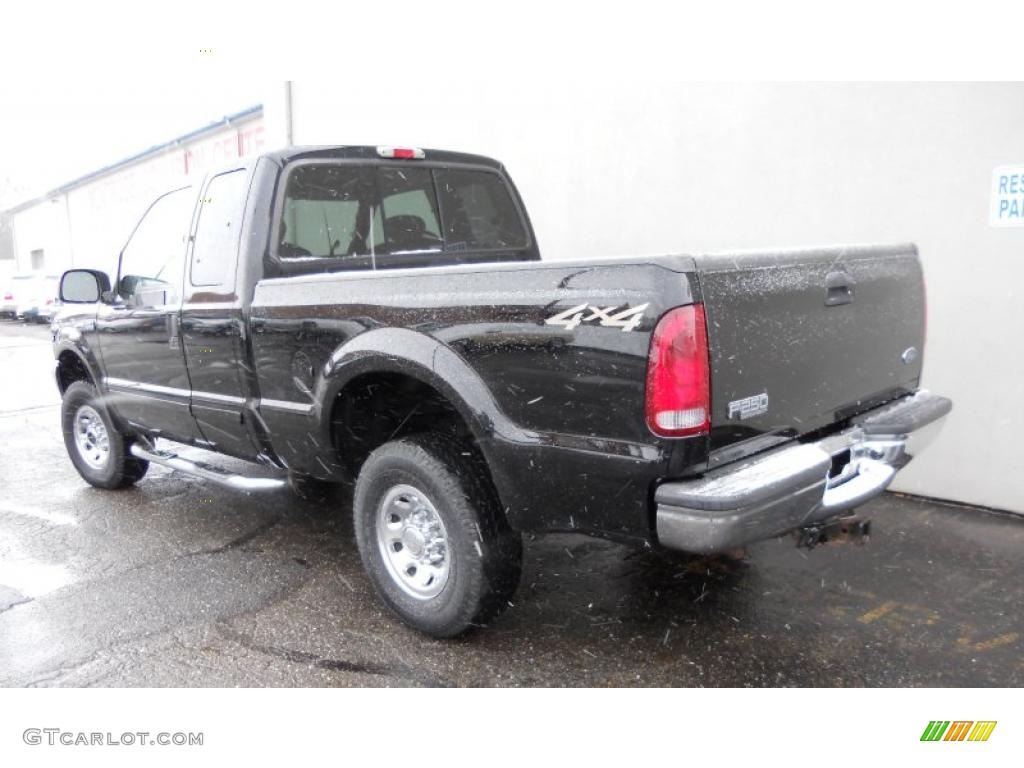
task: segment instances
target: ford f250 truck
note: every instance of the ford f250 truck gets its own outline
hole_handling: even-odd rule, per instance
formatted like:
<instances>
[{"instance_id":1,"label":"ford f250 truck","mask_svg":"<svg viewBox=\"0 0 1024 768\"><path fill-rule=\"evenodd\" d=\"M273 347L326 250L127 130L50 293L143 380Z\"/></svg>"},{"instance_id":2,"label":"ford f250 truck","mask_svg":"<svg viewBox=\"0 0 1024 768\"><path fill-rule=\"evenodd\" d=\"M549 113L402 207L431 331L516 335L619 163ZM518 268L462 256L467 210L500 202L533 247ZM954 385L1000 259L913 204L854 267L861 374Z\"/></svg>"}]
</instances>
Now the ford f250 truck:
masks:
<instances>
[{"instance_id":1,"label":"ford f250 truck","mask_svg":"<svg viewBox=\"0 0 1024 768\"><path fill-rule=\"evenodd\" d=\"M120 254L114 285L103 271L73 269L61 278L62 315L53 324L64 439L72 462L87 483L112 490L139 482L153 462L253 493L290 484L307 492L331 483L354 486L354 529L363 564L382 601L405 622L433 636L453 636L496 615L518 585L523 532L574 531L691 553L717 553L790 532L810 544L884 489L915 450L907 441L950 411L951 401L919 390L925 329L925 293L918 253L912 244L717 255L543 262L524 206L502 165L483 156L392 147L308 147L273 152L209 173L201 183L168 192L150 205ZM243 459L265 467L241 475L176 453L175 442Z\"/></svg>"}]
</instances>

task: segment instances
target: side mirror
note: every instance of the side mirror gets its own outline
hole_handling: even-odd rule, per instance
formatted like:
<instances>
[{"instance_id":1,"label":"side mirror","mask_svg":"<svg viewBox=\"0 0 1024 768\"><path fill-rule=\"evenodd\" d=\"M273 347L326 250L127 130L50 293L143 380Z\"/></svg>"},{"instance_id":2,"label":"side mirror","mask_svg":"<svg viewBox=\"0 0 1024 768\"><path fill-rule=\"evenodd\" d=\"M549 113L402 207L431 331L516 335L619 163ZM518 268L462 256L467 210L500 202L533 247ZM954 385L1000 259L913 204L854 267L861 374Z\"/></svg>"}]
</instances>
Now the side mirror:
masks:
<instances>
[{"instance_id":1,"label":"side mirror","mask_svg":"<svg viewBox=\"0 0 1024 768\"><path fill-rule=\"evenodd\" d=\"M108 276L104 273L96 270L80 269L73 269L65 272L62 276L59 291L61 301L65 303L94 303L101 300L102 295L110 290L110 282Z\"/></svg>"}]
</instances>

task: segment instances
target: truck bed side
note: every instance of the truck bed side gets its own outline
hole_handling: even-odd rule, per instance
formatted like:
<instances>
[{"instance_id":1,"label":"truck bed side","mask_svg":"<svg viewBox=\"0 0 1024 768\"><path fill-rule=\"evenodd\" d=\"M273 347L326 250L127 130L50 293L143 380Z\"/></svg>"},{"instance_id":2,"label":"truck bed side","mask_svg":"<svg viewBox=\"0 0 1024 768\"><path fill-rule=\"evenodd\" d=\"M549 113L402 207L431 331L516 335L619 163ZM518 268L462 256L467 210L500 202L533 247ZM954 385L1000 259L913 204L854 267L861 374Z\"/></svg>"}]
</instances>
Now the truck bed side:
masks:
<instances>
[{"instance_id":1,"label":"truck bed side","mask_svg":"<svg viewBox=\"0 0 1024 768\"><path fill-rule=\"evenodd\" d=\"M277 450L289 465L314 475L337 472L338 431L332 437L330 408L353 382L373 371L388 371L422 380L451 400L471 428L490 465L501 496L515 524L525 528L605 528L626 535L646 536L646 507L649 482L666 472L673 442L658 439L646 428L643 407L646 364L651 331L661 314L673 307L693 302L695 290L688 257L668 257L656 263L644 259L604 263L505 264L345 273L263 280L258 284L251 310L253 358L260 385L261 411ZM690 463L700 460L707 447L705 439L685 440Z\"/></svg>"}]
</instances>

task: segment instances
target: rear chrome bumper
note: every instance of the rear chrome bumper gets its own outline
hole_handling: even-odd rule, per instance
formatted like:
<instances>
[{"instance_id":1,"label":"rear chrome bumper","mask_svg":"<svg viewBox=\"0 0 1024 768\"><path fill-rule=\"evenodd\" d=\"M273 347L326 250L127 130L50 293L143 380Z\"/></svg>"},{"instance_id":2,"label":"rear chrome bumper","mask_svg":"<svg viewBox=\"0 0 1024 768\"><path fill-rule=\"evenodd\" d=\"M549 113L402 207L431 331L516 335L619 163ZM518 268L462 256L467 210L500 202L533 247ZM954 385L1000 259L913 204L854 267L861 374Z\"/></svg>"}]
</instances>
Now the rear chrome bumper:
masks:
<instances>
[{"instance_id":1,"label":"rear chrome bumper","mask_svg":"<svg viewBox=\"0 0 1024 768\"><path fill-rule=\"evenodd\" d=\"M720 552L840 516L882 493L902 467L932 439L952 407L951 400L922 391L855 418L850 428L815 443L795 443L713 471L699 479L665 482L655 490L656 528L659 543L668 548L697 553ZM839 472L833 472L833 464L841 464L848 454L849 458Z\"/></svg>"}]
</instances>

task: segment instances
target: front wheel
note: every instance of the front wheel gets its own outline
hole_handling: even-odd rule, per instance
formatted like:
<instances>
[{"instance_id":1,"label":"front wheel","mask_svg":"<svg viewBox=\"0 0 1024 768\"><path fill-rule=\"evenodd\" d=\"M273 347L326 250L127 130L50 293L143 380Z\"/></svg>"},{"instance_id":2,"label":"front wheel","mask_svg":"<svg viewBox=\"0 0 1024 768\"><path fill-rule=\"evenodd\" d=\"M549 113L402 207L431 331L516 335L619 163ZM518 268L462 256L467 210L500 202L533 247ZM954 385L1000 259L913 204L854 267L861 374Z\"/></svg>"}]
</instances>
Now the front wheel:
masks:
<instances>
[{"instance_id":1,"label":"front wheel","mask_svg":"<svg viewBox=\"0 0 1024 768\"><path fill-rule=\"evenodd\" d=\"M129 452L131 440L118 429L107 411L98 401L96 389L89 382L77 381L70 385L63 395L62 406L62 428L64 440L70 459L83 479L95 487L113 489L130 486L143 477L148 469L149 463L133 456Z\"/></svg>"},{"instance_id":2,"label":"front wheel","mask_svg":"<svg viewBox=\"0 0 1024 768\"><path fill-rule=\"evenodd\" d=\"M354 511L356 538L364 566L380 597L397 616L414 628L435 637L453 637L492 618L506 606L518 583L522 552L521 537L507 527L484 467L474 454L447 436L427 433L390 442L374 451L363 465L356 485Z\"/></svg>"}]
</instances>

